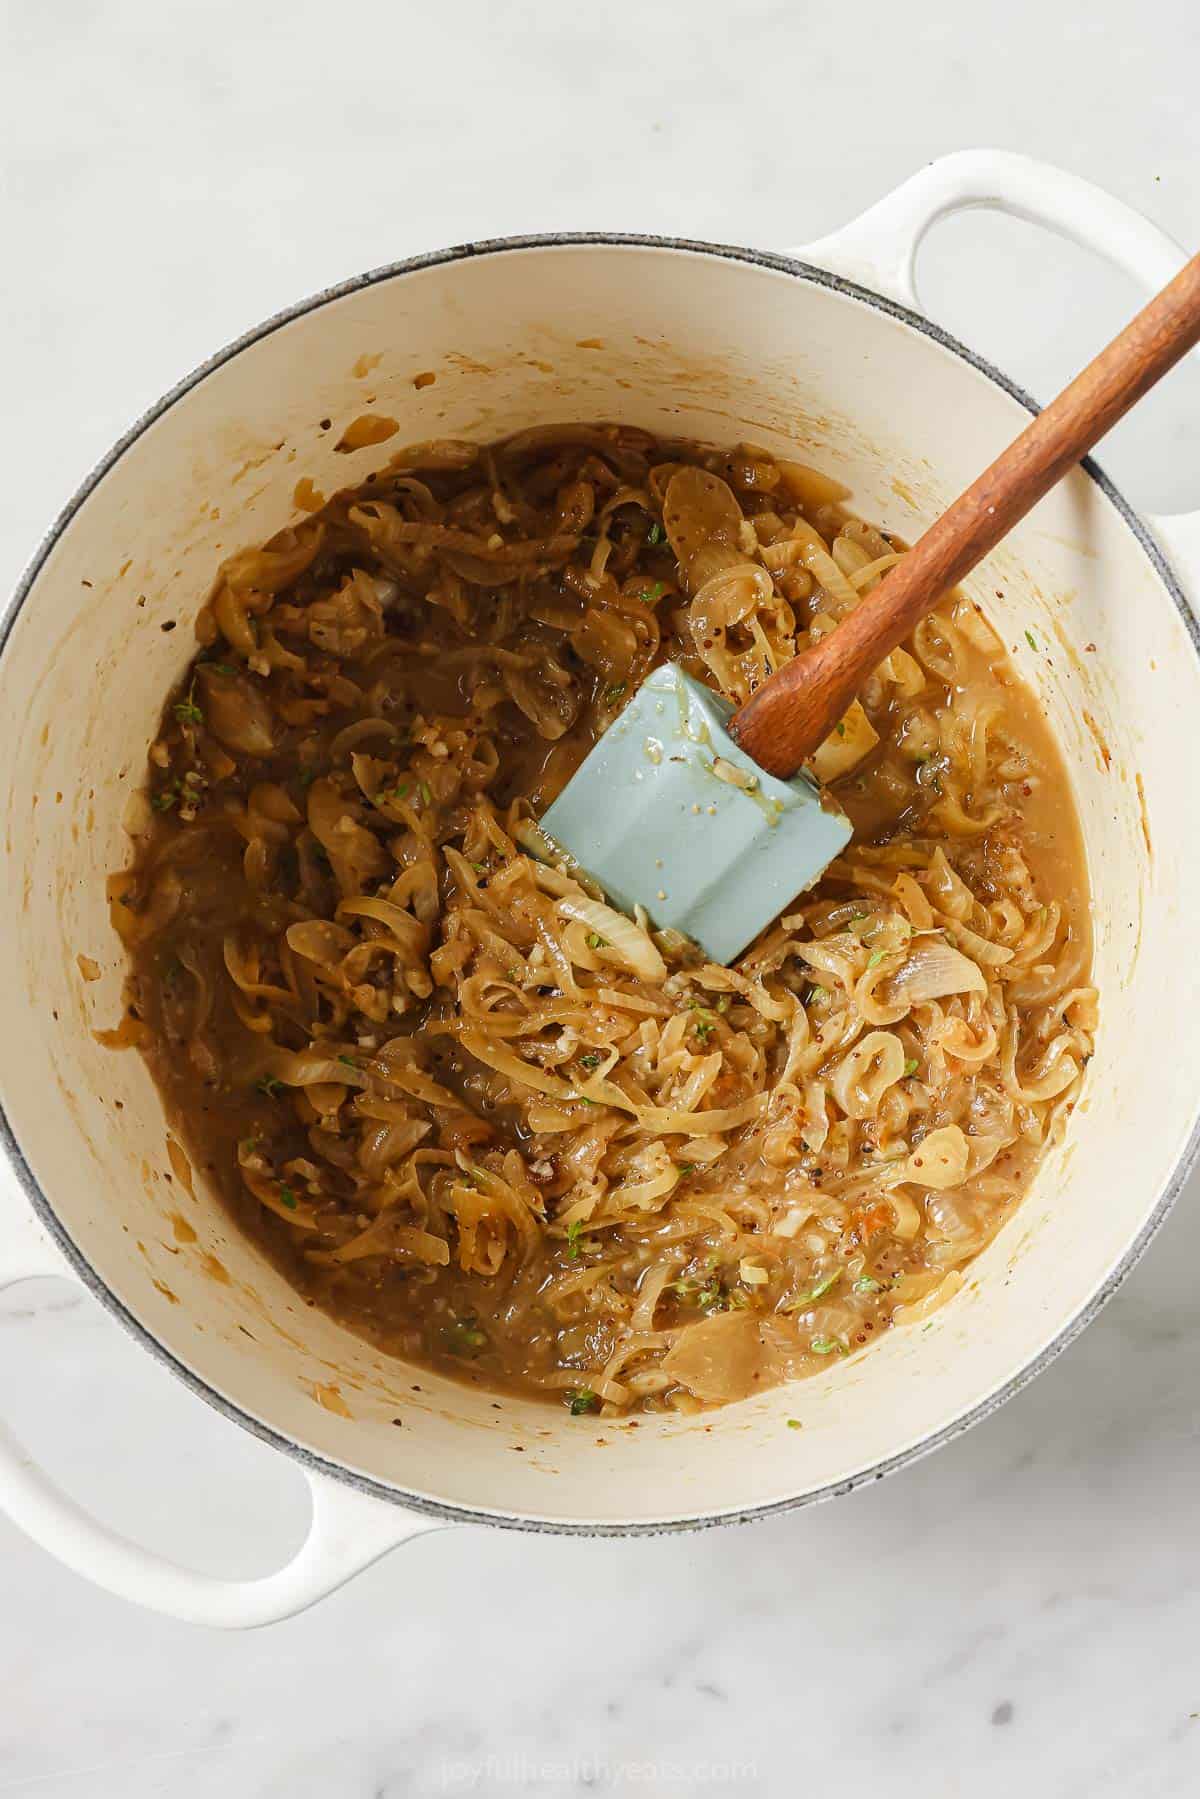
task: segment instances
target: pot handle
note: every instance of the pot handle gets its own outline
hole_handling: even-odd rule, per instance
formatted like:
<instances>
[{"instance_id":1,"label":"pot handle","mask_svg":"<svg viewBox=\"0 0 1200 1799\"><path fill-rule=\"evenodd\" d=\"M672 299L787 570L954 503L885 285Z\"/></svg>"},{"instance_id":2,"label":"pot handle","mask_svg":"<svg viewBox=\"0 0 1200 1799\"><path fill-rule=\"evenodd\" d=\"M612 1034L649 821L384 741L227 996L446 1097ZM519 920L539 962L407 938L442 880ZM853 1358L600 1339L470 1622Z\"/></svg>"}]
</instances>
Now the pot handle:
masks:
<instances>
[{"instance_id":1,"label":"pot handle","mask_svg":"<svg viewBox=\"0 0 1200 1799\"><path fill-rule=\"evenodd\" d=\"M1104 257L1152 293L1164 287L1184 265L1188 254L1173 238L1133 208L1083 178L1033 158L1007 151L981 149L956 152L928 165L839 230L794 253L799 258L889 296L912 310L924 313L915 279L916 254L929 229L939 220L961 210L980 208L1000 211L1044 227ZM1195 599L1200 598L1200 511L1147 519Z\"/></svg>"},{"instance_id":2,"label":"pot handle","mask_svg":"<svg viewBox=\"0 0 1200 1799\"><path fill-rule=\"evenodd\" d=\"M923 311L915 282L915 260L922 240L936 221L972 207L998 210L1044 227L1103 256L1153 292L1166 285L1186 261L1186 252L1166 233L1134 209L1080 177L1033 158L1007 151L979 149L957 152L929 164L841 229L795 253L798 257L882 292L914 310Z\"/></svg>"},{"instance_id":3,"label":"pot handle","mask_svg":"<svg viewBox=\"0 0 1200 1799\"><path fill-rule=\"evenodd\" d=\"M189 1570L142 1548L92 1517L49 1478L7 1428L0 1422L0 1508L42 1548L88 1580L119 1597L183 1621L223 1628L247 1628L289 1618L332 1592L401 1543L441 1526L442 1521L409 1512L306 1468L312 1501L311 1525L304 1541L288 1563L266 1576L244 1580L224 1579ZM22 1206L18 1211L7 1197L0 1206L0 1291L23 1280L41 1277L79 1279L38 1221Z\"/></svg>"}]
</instances>

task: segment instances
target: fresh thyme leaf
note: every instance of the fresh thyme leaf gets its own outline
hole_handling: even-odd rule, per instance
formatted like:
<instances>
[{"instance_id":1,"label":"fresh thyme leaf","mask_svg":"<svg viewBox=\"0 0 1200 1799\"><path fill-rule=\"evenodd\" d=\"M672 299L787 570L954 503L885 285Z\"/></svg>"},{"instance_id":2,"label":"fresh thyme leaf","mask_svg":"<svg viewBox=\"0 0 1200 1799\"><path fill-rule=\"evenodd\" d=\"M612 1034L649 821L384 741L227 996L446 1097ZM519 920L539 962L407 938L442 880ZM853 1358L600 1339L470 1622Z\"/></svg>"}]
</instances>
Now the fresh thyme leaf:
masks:
<instances>
[{"instance_id":1,"label":"fresh thyme leaf","mask_svg":"<svg viewBox=\"0 0 1200 1799\"><path fill-rule=\"evenodd\" d=\"M432 805L432 796L430 788L426 782L422 781L419 785L419 790L423 803L427 806Z\"/></svg>"},{"instance_id":2,"label":"fresh thyme leaf","mask_svg":"<svg viewBox=\"0 0 1200 1799\"><path fill-rule=\"evenodd\" d=\"M585 1388L565 1390L564 1396L570 1415L577 1416L598 1411L600 1407L599 1397L592 1390Z\"/></svg>"},{"instance_id":3,"label":"fresh thyme leaf","mask_svg":"<svg viewBox=\"0 0 1200 1799\"><path fill-rule=\"evenodd\" d=\"M665 533L662 526L658 521L654 521L651 525L647 537L647 543L651 546L655 546L664 540Z\"/></svg>"},{"instance_id":4,"label":"fresh thyme leaf","mask_svg":"<svg viewBox=\"0 0 1200 1799\"><path fill-rule=\"evenodd\" d=\"M195 701L195 678L193 678L186 697L174 705L173 710L176 717L181 723L201 725L204 721L204 714Z\"/></svg>"},{"instance_id":5,"label":"fresh thyme leaf","mask_svg":"<svg viewBox=\"0 0 1200 1799\"><path fill-rule=\"evenodd\" d=\"M485 1334L478 1326L473 1316L462 1319L456 1319L450 1324L442 1328L441 1335L446 1347L455 1355L473 1356L486 1345L487 1339Z\"/></svg>"},{"instance_id":6,"label":"fresh thyme leaf","mask_svg":"<svg viewBox=\"0 0 1200 1799\"><path fill-rule=\"evenodd\" d=\"M840 1354L846 1354L846 1347L836 1339L825 1337L818 1337L811 1341L810 1348L812 1352L819 1355Z\"/></svg>"},{"instance_id":7,"label":"fresh thyme leaf","mask_svg":"<svg viewBox=\"0 0 1200 1799\"><path fill-rule=\"evenodd\" d=\"M587 934L586 941L588 947L594 950L609 947L608 941L597 933L592 932Z\"/></svg>"},{"instance_id":8,"label":"fresh thyme leaf","mask_svg":"<svg viewBox=\"0 0 1200 1799\"><path fill-rule=\"evenodd\" d=\"M802 1428L802 1424L800 1420L794 1418L790 1418L786 1420L787 1428L794 1430L798 1430Z\"/></svg>"},{"instance_id":9,"label":"fresh thyme leaf","mask_svg":"<svg viewBox=\"0 0 1200 1799\"><path fill-rule=\"evenodd\" d=\"M336 1059L341 1063L349 1067L357 1069L361 1066L359 1062L350 1056L343 1054L339 1054Z\"/></svg>"},{"instance_id":10,"label":"fresh thyme leaf","mask_svg":"<svg viewBox=\"0 0 1200 1799\"><path fill-rule=\"evenodd\" d=\"M579 1259L580 1247L579 1241L583 1228L583 1220L575 1219L568 1224L567 1233L568 1255L571 1260Z\"/></svg>"},{"instance_id":11,"label":"fresh thyme leaf","mask_svg":"<svg viewBox=\"0 0 1200 1799\"><path fill-rule=\"evenodd\" d=\"M596 1067L600 1064L602 1057L599 1052L591 1052L580 1057L580 1062L581 1066L588 1069L592 1069Z\"/></svg>"},{"instance_id":12,"label":"fresh thyme leaf","mask_svg":"<svg viewBox=\"0 0 1200 1799\"><path fill-rule=\"evenodd\" d=\"M861 1293L875 1293L882 1290L882 1283L869 1276L862 1276L853 1283L853 1291Z\"/></svg>"},{"instance_id":13,"label":"fresh thyme leaf","mask_svg":"<svg viewBox=\"0 0 1200 1799\"><path fill-rule=\"evenodd\" d=\"M282 1204L289 1210L295 1210L297 1206L297 1198L292 1189L287 1184L281 1184L279 1191L279 1197Z\"/></svg>"},{"instance_id":14,"label":"fresh thyme leaf","mask_svg":"<svg viewBox=\"0 0 1200 1799\"><path fill-rule=\"evenodd\" d=\"M881 949L877 949L871 953L868 959L867 966L868 970L878 965L884 958L888 952Z\"/></svg>"},{"instance_id":15,"label":"fresh thyme leaf","mask_svg":"<svg viewBox=\"0 0 1200 1799\"><path fill-rule=\"evenodd\" d=\"M838 1269L815 1284L806 1294L799 1296L790 1303L789 1309L800 1309L818 1300L826 1293L840 1280L842 1271Z\"/></svg>"},{"instance_id":16,"label":"fresh thyme leaf","mask_svg":"<svg viewBox=\"0 0 1200 1799\"><path fill-rule=\"evenodd\" d=\"M1038 652L1039 647L1036 639L1032 631L1027 628L1024 633L1026 641L1034 652Z\"/></svg>"},{"instance_id":17,"label":"fresh thyme leaf","mask_svg":"<svg viewBox=\"0 0 1200 1799\"><path fill-rule=\"evenodd\" d=\"M627 682L620 682L612 685L605 690L604 699L606 704L613 705L619 700L626 691Z\"/></svg>"},{"instance_id":18,"label":"fresh thyme leaf","mask_svg":"<svg viewBox=\"0 0 1200 1799\"><path fill-rule=\"evenodd\" d=\"M918 1071L920 1065L919 1058L911 1057L905 1060L903 1072L905 1077L910 1077Z\"/></svg>"}]
</instances>

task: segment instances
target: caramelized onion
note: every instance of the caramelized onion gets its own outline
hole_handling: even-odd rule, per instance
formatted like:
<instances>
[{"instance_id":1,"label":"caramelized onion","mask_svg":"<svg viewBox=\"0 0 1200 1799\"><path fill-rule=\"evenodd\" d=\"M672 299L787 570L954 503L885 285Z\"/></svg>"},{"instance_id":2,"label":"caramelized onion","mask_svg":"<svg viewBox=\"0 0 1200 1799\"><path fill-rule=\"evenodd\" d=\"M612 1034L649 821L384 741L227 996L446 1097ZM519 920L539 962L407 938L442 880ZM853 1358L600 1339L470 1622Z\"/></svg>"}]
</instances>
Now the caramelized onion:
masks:
<instances>
[{"instance_id":1,"label":"caramelized onion","mask_svg":"<svg viewBox=\"0 0 1200 1799\"><path fill-rule=\"evenodd\" d=\"M902 1004L906 1010L927 1001L962 993L987 993L987 981L980 967L938 936L919 936L914 938L911 952L885 984L885 996L887 1003Z\"/></svg>"},{"instance_id":2,"label":"caramelized onion","mask_svg":"<svg viewBox=\"0 0 1200 1799\"><path fill-rule=\"evenodd\" d=\"M738 546L743 517L742 511L728 483L702 469L684 466L672 476L665 490L663 506L663 523L670 544L681 567L686 573L696 556L708 546L721 545L731 548Z\"/></svg>"},{"instance_id":3,"label":"caramelized onion","mask_svg":"<svg viewBox=\"0 0 1200 1799\"><path fill-rule=\"evenodd\" d=\"M1008 1216L1081 1088L1097 1022L1081 876L1064 865L1070 834L1049 745L976 607L953 597L878 666L814 762L819 777L839 781L856 834L839 859L729 968L709 965L686 935L625 916L534 822L637 683L667 655L738 704L773 670L830 631L905 552L845 509L839 483L755 446L688 445L615 425L547 425L498 445L419 445L302 526L228 562L196 627L211 652L166 702L135 827L136 864L109 892L134 971L124 1022L107 1040L144 1046L192 1153L300 1291L396 1356L566 1399L575 1414L622 1408L688 1412L823 1370L888 1326L928 1316Z\"/></svg>"}]
</instances>

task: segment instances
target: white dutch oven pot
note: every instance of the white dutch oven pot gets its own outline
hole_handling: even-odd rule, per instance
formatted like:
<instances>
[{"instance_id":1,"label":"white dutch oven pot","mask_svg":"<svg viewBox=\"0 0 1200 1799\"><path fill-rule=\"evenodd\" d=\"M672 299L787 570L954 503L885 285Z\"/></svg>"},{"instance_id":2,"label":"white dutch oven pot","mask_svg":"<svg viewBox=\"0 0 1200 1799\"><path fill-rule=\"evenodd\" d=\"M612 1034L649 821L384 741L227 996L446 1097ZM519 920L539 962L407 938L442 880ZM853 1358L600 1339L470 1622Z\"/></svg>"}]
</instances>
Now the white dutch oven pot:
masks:
<instances>
[{"instance_id":1,"label":"white dutch oven pot","mask_svg":"<svg viewBox=\"0 0 1200 1799\"><path fill-rule=\"evenodd\" d=\"M1065 1144L949 1306L923 1331L899 1330L847 1366L704 1417L604 1424L477 1392L394 1364L303 1304L201 1192L193 1203L171 1180L160 1100L138 1056L100 1049L91 1032L119 1018L122 953L106 918L105 879L128 855L121 822L165 694L194 650L191 625L220 559L293 521L298 478L325 492L363 478L403 442L454 434L486 439L540 421L617 417L663 433L763 443L826 468L851 486L857 508L910 538L1018 431L1031 404L1005 379L919 316L912 275L915 248L936 218L969 205L996 206L1083 241L1156 289L1181 266L1181 251L1147 222L1080 180L1006 153L968 153L930 166L850 226L792 259L700 244L598 235L479 244L387 268L318 296L256 330L196 372L130 431L58 519L8 610L0 664L0 756L6 841L0 1089L7 1165L0 1194L0 1284L50 1272L82 1281L197 1393L302 1464L314 1488L312 1532L295 1561L257 1582L216 1581L162 1562L107 1531L54 1488L10 1438L0 1445L0 1503L44 1547L110 1590L191 1620L245 1626L297 1611L403 1540L449 1520L590 1533L644 1532L760 1516L846 1490L947 1440L1010 1395L1078 1331L1130 1269L1178 1191L1195 1144L1195 921L1200 912L1200 856L1192 819L1200 666L1187 594L1200 594L1200 516L1142 523L1094 466L1076 473L1040 506L974 582L1065 745L1087 841L1103 1007L1097 1050ZM335 457L339 427L368 409L400 421L394 442ZM178 1245L167 1217L183 1208L199 1240ZM101 964L100 981L81 980L78 953Z\"/></svg>"}]
</instances>

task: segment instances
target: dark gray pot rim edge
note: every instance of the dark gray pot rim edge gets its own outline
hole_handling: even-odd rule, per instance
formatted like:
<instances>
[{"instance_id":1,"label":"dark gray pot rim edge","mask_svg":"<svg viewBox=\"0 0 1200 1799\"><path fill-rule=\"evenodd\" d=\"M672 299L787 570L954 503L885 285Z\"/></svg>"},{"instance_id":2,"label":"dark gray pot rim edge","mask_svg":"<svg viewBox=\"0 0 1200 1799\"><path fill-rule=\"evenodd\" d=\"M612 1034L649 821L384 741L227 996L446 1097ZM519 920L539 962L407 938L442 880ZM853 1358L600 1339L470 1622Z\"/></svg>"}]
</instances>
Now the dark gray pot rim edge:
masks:
<instances>
[{"instance_id":1,"label":"dark gray pot rim edge","mask_svg":"<svg viewBox=\"0 0 1200 1799\"><path fill-rule=\"evenodd\" d=\"M946 1445L1004 1404L1055 1359L1100 1311L1133 1268L1168 1215L1200 1153L1200 1119L1196 1119L1169 1181L1138 1235L1103 1284L1033 1360L983 1400L922 1440L837 1482L781 1500L715 1514L626 1523L577 1522L476 1510L396 1488L318 1455L272 1428L219 1392L168 1349L121 1302L91 1266L59 1220L26 1161L0 1098L0 1141L32 1209L82 1283L151 1355L219 1413L306 1468L375 1498L441 1522L479 1524L559 1535L609 1537L657 1535L761 1520L847 1493L910 1464ZM929 338L980 373L1033 415L1040 407L1022 388L939 326L888 297L791 256L700 241L639 234L586 232L532 235L473 242L387 264L332 286L269 317L203 362L138 418L88 475L48 529L0 618L0 658L19 614L53 548L87 499L132 444L176 403L213 372L277 330L331 302L400 275L489 255L562 247L630 247L674 250L770 269L828 289L878 310ZM1200 626L1160 549L1143 521L1090 457L1081 465L1125 523L1168 591L1200 659Z\"/></svg>"}]
</instances>

